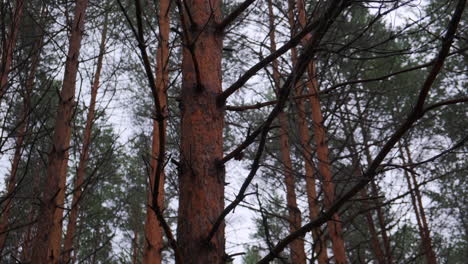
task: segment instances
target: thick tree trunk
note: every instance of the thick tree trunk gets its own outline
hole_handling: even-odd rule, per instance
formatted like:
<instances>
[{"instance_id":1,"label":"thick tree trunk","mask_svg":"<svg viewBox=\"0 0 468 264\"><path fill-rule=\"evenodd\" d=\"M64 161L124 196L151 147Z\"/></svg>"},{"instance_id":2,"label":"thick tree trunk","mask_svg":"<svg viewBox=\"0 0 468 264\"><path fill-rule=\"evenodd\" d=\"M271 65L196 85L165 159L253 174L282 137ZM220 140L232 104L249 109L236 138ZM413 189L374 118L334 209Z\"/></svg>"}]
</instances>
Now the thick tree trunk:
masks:
<instances>
[{"instance_id":1,"label":"thick tree trunk","mask_svg":"<svg viewBox=\"0 0 468 264\"><path fill-rule=\"evenodd\" d=\"M184 23L184 32L186 39L184 45L182 70L183 76L181 110L181 171L179 176L180 190L177 234L178 244L185 264L200 263L224 263L225 246L224 229L223 223L210 242L206 240L214 222L224 209L224 194L225 174L224 167L218 164L223 156L223 136L224 116L223 109L217 106L217 96L222 92L221 81L222 35L215 26L220 23L221 9L221 0L195 0L185 2Z\"/></svg>"},{"instance_id":2,"label":"thick tree trunk","mask_svg":"<svg viewBox=\"0 0 468 264\"><path fill-rule=\"evenodd\" d=\"M40 264L51 263L58 263L60 255L60 248L64 199L67 164L67 155L70 144L71 126L75 104L74 99L77 73L78 69L78 60L84 28L85 14L88 2L87 0L77 0L76 3L74 20L71 31L68 54L66 62L64 79L59 101L58 112L55 125L52 150L49 155L46 184L41 202L38 219L38 233L34 245L32 257L36 263Z\"/></svg>"},{"instance_id":3,"label":"thick tree trunk","mask_svg":"<svg viewBox=\"0 0 468 264\"><path fill-rule=\"evenodd\" d=\"M168 87L169 80L168 69L169 47L169 32L170 28L169 21L169 9L170 5L169 0L161 0L159 6L159 44L156 57L156 87L161 108L165 113L167 110L167 100L166 91ZM151 207L147 206L145 229L145 245L143 255L143 264L160 264L162 259L163 239L163 231L155 213ZM164 190L165 174L163 169L156 176L160 153L160 136L166 137L160 134L160 123L154 119L153 124L152 153L150 183L148 186L148 204L154 206L153 192L155 185L155 181L159 179L158 190L157 205L163 212L164 204ZM166 131L165 119L163 122L163 131Z\"/></svg>"},{"instance_id":4,"label":"thick tree trunk","mask_svg":"<svg viewBox=\"0 0 468 264\"><path fill-rule=\"evenodd\" d=\"M83 142L79 163L76 176L71 207L64 243L64 247L62 255L63 263L69 263L73 249L73 243L76 229L78 214L80 208L79 204L82 196L82 187L84 182L86 171L92 137L91 138L95 115L95 110L97 94L100 84L100 79L105 51L105 44L107 36L108 22L107 15L106 15L103 27L96 69L91 89L91 96L90 101L84 133Z\"/></svg>"},{"instance_id":5,"label":"thick tree trunk","mask_svg":"<svg viewBox=\"0 0 468 264\"><path fill-rule=\"evenodd\" d=\"M422 202L422 198L417 180L414 172L409 172L405 169L404 173L407 180L409 190L411 195L412 203L416 216L421 238L423 250L428 264L437 264L437 258L432 246L432 241L424 209ZM404 165L413 163L408 145L403 146L399 142L399 148L400 152ZM406 159L404 156L403 150L406 154Z\"/></svg>"},{"instance_id":6,"label":"thick tree trunk","mask_svg":"<svg viewBox=\"0 0 468 264\"><path fill-rule=\"evenodd\" d=\"M281 160L285 179L286 191L286 196L288 212L289 229L291 233L294 232L301 227L302 221L301 213L297 205L295 186L296 187L293 171L290 150L288 122L287 114L283 111L278 114L278 118L280 129L280 138L279 140L280 144ZM291 263L305 264L307 259L306 258L303 238L299 238L290 243ZM268 1L269 17L269 24L270 52L274 53L276 50L275 29L276 31L273 9L271 0ZM281 88L279 67L277 59L272 62L273 70L273 79L276 92Z\"/></svg>"},{"instance_id":7,"label":"thick tree trunk","mask_svg":"<svg viewBox=\"0 0 468 264\"><path fill-rule=\"evenodd\" d=\"M16 46L18 33L19 31L22 15L24 7L24 0L18 0L14 3L16 3L15 10L13 16L12 22L9 29L9 35L3 48L2 54L2 58L0 68L0 105L3 99L3 98L7 91L8 77L10 71L13 58L13 53Z\"/></svg>"},{"instance_id":8,"label":"thick tree trunk","mask_svg":"<svg viewBox=\"0 0 468 264\"><path fill-rule=\"evenodd\" d=\"M17 138L10 176L8 181L6 199L3 203L5 204L0 219L0 263L2 258L2 253L8 233L6 231L9 227L9 217L13 199L15 195L16 186L17 182L16 178L23 150L23 145L27 128L31 105L30 100L34 85L34 83L37 67L39 63L42 44L42 37L39 38L33 49L33 57L31 62L31 66L25 86L26 90L24 94L23 105L21 116L17 134Z\"/></svg>"}]
</instances>

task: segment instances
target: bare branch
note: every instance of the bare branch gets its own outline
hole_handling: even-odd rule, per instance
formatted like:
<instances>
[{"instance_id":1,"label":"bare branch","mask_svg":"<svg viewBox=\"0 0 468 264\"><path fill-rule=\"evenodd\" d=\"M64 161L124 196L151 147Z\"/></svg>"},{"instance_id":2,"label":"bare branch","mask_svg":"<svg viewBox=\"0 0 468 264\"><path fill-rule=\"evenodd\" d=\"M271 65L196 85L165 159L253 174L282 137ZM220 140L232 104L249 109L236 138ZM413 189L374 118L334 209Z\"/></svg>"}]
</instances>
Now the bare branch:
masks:
<instances>
[{"instance_id":1,"label":"bare branch","mask_svg":"<svg viewBox=\"0 0 468 264\"><path fill-rule=\"evenodd\" d=\"M323 35L324 26L332 22L344 8L353 1L348 0L331 0L326 11L314 21L307 26L295 36L275 52L269 55L245 72L240 78L222 93L218 96L217 100L218 106L224 106L227 98L239 89L253 76L260 70L292 48L298 45L309 32L313 31L315 36Z\"/></svg>"},{"instance_id":2,"label":"bare branch","mask_svg":"<svg viewBox=\"0 0 468 264\"><path fill-rule=\"evenodd\" d=\"M433 67L420 90L416 105L408 116L406 120L385 144L367 170L363 175L363 179L358 183L339 199L325 212L315 220L310 222L280 241L270 253L257 263L259 264L268 263L272 260L282 251L295 239L304 235L315 227L319 227L326 222L347 202L355 195L363 189L379 172L378 168L386 156L406 132L412 128L415 122L422 118L425 112L423 109L425 101L431 88L447 57L463 12L466 4L466 0L459 0L457 6L456 10L451 20L446 34L443 40L442 47L437 56Z\"/></svg>"},{"instance_id":3,"label":"bare branch","mask_svg":"<svg viewBox=\"0 0 468 264\"><path fill-rule=\"evenodd\" d=\"M295 86L300 79L314 55L316 51L316 48L332 23L333 23L335 19L347 5L349 1L345 0L341 1L336 0L331 2L327 10L321 18L314 23L316 32L315 36L308 44L305 48L303 54L298 59L298 63L291 72L284 84L278 93L278 101L274 109L270 113L265 122L256 130L246 138L244 142L240 144L237 148L227 155L221 160L221 165L238 155L254 141L257 136L261 134L263 130L268 130L273 121L283 108L289 95L291 88ZM223 105L226 98L222 95L226 93L229 89L219 95L218 99L221 100ZM277 53L276 52L267 57L268 58ZM265 63L265 65L270 62L269 61ZM234 92L238 88L234 88ZM339 3L339 6L334 5Z\"/></svg>"},{"instance_id":4,"label":"bare branch","mask_svg":"<svg viewBox=\"0 0 468 264\"><path fill-rule=\"evenodd\" d=\"M219 24L218 29L221 32L234 21L237 17L241 15L243 11L245 11L252 3L256 1L257 0L246 0L241 4L230 14Z\"/></svg>"}]
</instances>

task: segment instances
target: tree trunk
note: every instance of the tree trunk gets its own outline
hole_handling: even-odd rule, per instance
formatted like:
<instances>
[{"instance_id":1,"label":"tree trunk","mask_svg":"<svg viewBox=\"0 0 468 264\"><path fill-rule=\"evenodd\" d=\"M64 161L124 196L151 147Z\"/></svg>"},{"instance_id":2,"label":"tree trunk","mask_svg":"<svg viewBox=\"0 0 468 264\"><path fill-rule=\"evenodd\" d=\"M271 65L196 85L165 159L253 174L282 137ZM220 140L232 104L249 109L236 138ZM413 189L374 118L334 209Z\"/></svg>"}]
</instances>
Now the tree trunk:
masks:
<instances>
[{"instance_id":1,"label":"tree trunk","mask_svg":"<svg viewBox=\"0 0 468 264\"><path fill-rule=\"evenodd\" d=\"M9 29L9 35L3 48L1 65L0 66L1 71L0 74L0 105L3 99L3 98L7 91L8 77L11 67L13 57L13 53L17 42L17 38L20 26L23 11L24 7L24 0L17 0L16 3L15 10L13 16L12 22Z\"/></svg>"},{"instance_id":2,"label":"tree trunk","mask_svg":"<svg viewBox=\"0 0 468 264\"><path fill-rule=\"evenodd\" d=\"M312 149L310 139L309 129L307 123L305 104L303 99L299 99L295 101L297 113L299 136L305 168L305 176L307 197L308 201L309 217L312 220L318 217L320 210L317 200L316 180L314 174L314 169L312 161ZM317 256L318 264L328 264L328 257L326 240L319 227L312 230L312 237L314 241L314 250ZM289 0L288 18L292 33L294 36L295 26L294 9L295 5L294 0ZM292 63L296 66L298 57L296 48L292 48L291 51ZM296 96L302 94L302 85L297 85L295 89ZM300 8L299 7L299 14L305 11Z\"/></svg>"},{"instance_id":3,"label":"tree trunk","mask_svg":"<svg viewBox=\"0 0 468 264\"><path fill-rule=\"evenodd\" d=\"M288 122L287 114L283 111L281 111L278 116L280 136L279 140L280 144L281 160L285 179L286 191L286 196L288 212L289 229L291 233L294 232L302 226L302 218L301 213L297 205L295 187L295 178L293 172L290 150ZM307 259L306 258L303 238L299 238L291 242L290 246L291 261L292 263L305 264ZM273 53L276 51L275 26L273 9L271 0L268 1L269 17L269 24L270 52ZM273 69L273 79L276 92L278 93L281 87L278 61L274 60L272 63Z\"/></svg>"},{"instance_id":4,"label":"tree trunk","mask_svg":"<svg viewBox=\"0 0 468 264\"><path fill-rule=\"evenodd\" d=\"M327 210L332 205L335 199L335 186L333 182L332 174L330 169L329 152L324 124L323 116L321 111L320 102L318 95L318 83L316 77L314 62L310 62L308 70L309 80L307 84L309 91L312 95L311 100L313 127L317 150L318 168L319 172L322 177L324 193L324 203ZM327 224L328 226L330 238L332 242L332 247L336 264L342 264L347 263L346 257L345 246L342 231L342 227L339 216L336 212Z\"/></svg>"},{"instance_id":5,"label":"tree trunk","mask_svg":"<svg viewBox=\"0 0 468 264\"><path fill-rule=\"evenodd\" d=\"M78 60L84 28L85 14L88 2L87 0L77 0L76 3L74 20L69 41L69 48L66 63L62 89L60 94L58 110L54 131L53 144L48 160L46 184L41 202L38 219L38 234L35 240L32 257L36 263L42 264L49 263L58 263L60 255L60 248L64 199L67 164L67 154L70 143L71 127L75 105L74 100L77 73L78 69Z\"/></svg>"},{"instance_id":6,"label":"tree trunk","mask_svg":"<svg viewBox=\"0 0 468 264\"><path fill-rule=\"evenodd\" d=\"M217 96L222 92L221 79L222 33L217 30L216 26L220 23L221 9L221 0L196 0L184 2L184 30L185 40L183 54L182 72L183 76L181 108L181 171L179 176L180 190L178 218L177 237L184 264L199 263L224 263L225 246L224 229L223 223L210 241L205 241L214 222L224 209L224 192L225 174L224 167L217 163L223 158L223 137L224 115L223 109L217 106Z\"/></svg>"},{"instance_id":7,"label":"tree trunk","mask_svg":"<svg viewBox=\"0 0 468 264\"><path fill-rule=\"evenodd\" d=\"M82 186L84 182L89 154L89 150L92 138L92 130L95 117L95 110L97 94L100 84L100 78L105 50L105 45L107 36L108 24L108 19L106 14L102 32L98 58L96 69L91 89L91 96L84 133L82 149L76 176L70 213L64 242L64 249L62 255L63 259L62 263L69 263L73 249L73 243L75 235L77 221L79 209L79 205L82 195Z\"/></svg>"},{"instance_id":8,"label":"tree trunk","mask_svg":"<svg viewBox=\"0 0 468 264\"><path fill-rule=\"evenodd\" d=\"M168 69L169 47L169 33L170 27L169 22L169 11L170 5L169 0L161 0L159 4L159 44L156 57L156 87L162 111L167 111L167 98L166 91L168 87L169 80ZM155 213L151 207L147 206L145 229L145 245L143 255L143 264L160 264L162 259L163 239L163 231ZM163 169L157 176L157 170L160 154L160 136L166 137L160 134L159 122L155 119L153 123L152 153L150 183L148 186L148 204L154 206L153 192L155 185L155 181L159 179L158 190L157 205L163 212L164 204L164 190L165 174ZM166 121L163 119L163 131L166 131Z\"/></svg>"},{"instance_id":9,"label":"tree trunk","mask_svg":"<svg viewBox=\"0 0 468 264\"><path fill-rule=\"evenodd\" d=\"M326 131L323 122L323 116L321 110L320 101L318 95L318 91L319 89L315 69L315 61L310 61L308 68L308 75L309 79L307 82L308 93L312 95L310 99L312 115L314 135L317 147L318 171L322 178L324 194L325 194L324 200L325 208L329 209L335 199L335 188L330 168L328 145L326 139ZM327 224L329 231L330 238L332 242L332 248L336 264L342 264L347 263L346 255L341 223L338 214L334 214L332 218ZM297 0L299 19L299 23L301 27L305 27L306 23L305 7L303 2L301 0ZM309 42L313 36L311 34L307 34L302 41L305 43Z\"/></svg>"},{"instance_id":10,"label":"tree trunk","mask_svg":"<svg viewBox=\"0 0 468 264\"><path fill-rule=\"evenodd\" d=\"M23 145L27 128L31 105L30 100L33 89L36 72L40 57L40 53L42 45L42 35L33 48L33 56L29 73L26 81L23 105L21 114L20 123L18 127L17 138L10 176L8 181L6 198L3 203L5 204L0 220L0 263L2 258L2 253L8 233L6 231L9 227L9 219L10 211L15 194L17 181L16 179L23 150Z\"/></svg>"},{"instance_id":11,"label":"tree trunk","mask_svg":"<svg viewBox=\"0 0 468 264\"><path fill-rule=\"evenodd\" d=\"M426 260L428 264L437 264L437 258L432 246L432 241L424 209L422 202L422 197L420 192L418 183L414 172L409 172L406 169L404 172L407 181L411 196L413 206L416 216L421 238L424 254L426 256ZM399 148L404 165L413 163L408 145L403 146L399 142ZM403 151L405 151L407 156L406 161L404 156Z\"/></svg>"}]
</instances>

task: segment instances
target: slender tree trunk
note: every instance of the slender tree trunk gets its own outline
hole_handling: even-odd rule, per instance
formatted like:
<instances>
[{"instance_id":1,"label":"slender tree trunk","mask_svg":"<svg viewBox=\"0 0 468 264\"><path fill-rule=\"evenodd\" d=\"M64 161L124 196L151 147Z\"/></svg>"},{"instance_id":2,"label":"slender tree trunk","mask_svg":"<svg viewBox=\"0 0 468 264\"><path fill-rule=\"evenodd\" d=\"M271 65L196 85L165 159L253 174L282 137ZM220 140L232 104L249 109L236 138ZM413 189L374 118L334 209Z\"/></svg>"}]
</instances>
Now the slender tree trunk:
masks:
<instances>
[{"instance_id":1,"label":"slender tree trunk","mask_svg":"<svg viewBox=\"0 0 468 264\"><path fill-rule=\"evenodd\" d=\"M319 88L317 78L316 80L315 61L310 61L308 68L308 75L309 79L307 82L308 93L312 95L310 98L314 134L317 147L318 169L320 175L322 176L323 188L325 196L324 200L325 208L329 208L333 203L335 199L335 188L330 167L328 145L326 139L326 131L323 122L323 116L321 110L320 101L318 95ZM332 248L336 264L342 264L347 263L345 247L341 223L338 214L334 214L332 218L328 223L329 234L332 242ZM305 27L306 23L305 7L302 0L297 0L299 19L299 23L301 27ZM307 34L304 38L304 43L307 43L313 37L311 34Z\"/></svg>"},{"instance_id":2,"label":"slender tree trunk","mask_svg":"<svg viewBox=\"0 0 468 264\"><path fill-rule=\"evenodd\" d=\"M422 197L420 192L418 183L414 172L408 172L406 169L404 172L409 187L413 206L416 216L421 238L422 244L426 258L427 264L437 264L437 258L432 246L432 241L424 209L422 202ZM413 163L408 145L403 146L399 142L399 148L404 165ZM405 158L403 152L406 152L406 160Z\"/></svg>"},{"instance_id":3,"label":"slender tree trunk","mask_svg":"<svg viewBox=\"0 0 468 264\"><path fill-rule=\"evenodd\" d=\"M326 130L324 125L324 121L321 109L318 91L319 91L318 82L316 78L315 63L313 60L308 67L308 73L309 79L307 83L308 92L313 95L310 97L314 136L317 150L318 170L322 178L324 194L324 204L327 209L332 205L335 199L335 187L330 167L328 143L326 137ZM342 264L347 263L342 227L339 215L335 213L327 224L331 241L332 241L332 247L336 264Z\"/></svg>"},{"instance_id":4,"label":"slender tree trunk","mask_svg":"<svg viewBox=\"0 0 468 264\"><path fill-rule=\"evenodd\" d=\"M299 133L300 144L304 161L305 171L306 192L308 201L309 217L312 220L318 217L320 209L317 201L316 180L314 174L314 169L312 161L312 153L313 151L310 142L311 139L307 122L305 104L303 98L295 101L297 112L297 121ZM326 240L319 227L312 230L312 237L314 241L314 248L319 264L324 264L328 263L328 257ZM289 7L288 10L288 19L293 35L295 27L294 8L294 0L288 0ZM293 65L297 64L297 49L292 47L291 52L292 61ZM302 94L302 85L297 85L294 92L298 95Z\"/></svg>"},{"instance_id":5,"label":"slender tree trunk","mask_svg":"<svg viewBox=\"0 0 468 264\"><path fill-rule=\"evenodd\" d=\"M9 29L9 35L3 48L1 65L0 66L0 103L2 102L3 98L7 91L8 77L11 68L14 50L17 42L17 38L20 26L23 11L24 7L24 0L18 0L14 3L16 3L15 10L13 16L12 22Z\"/></svg>"},{"instance_id":6,"label":"slender tree trunk","mask_svg":"<svg viewBox=\"0 0 468 264\"><path fill-rule=\"evenodd\" d=\"M104 54L105 56L105 49L108 27L108 19L106 14L102 32L97 64L91 89L91 96L90 101L84 133L82 149L76 176L70 213L64 242L63 259L62 263L69 263L73 249L73 243L76 231L77 219L80 208L79 204L82 196L82 186L84 182L89 154L89 150L92 138L91 136L95 117L95 110L97 94L100 84L100 77L102 69Z\"/></svg>"},{"instance_id":7,"label":"slender tree trunk","mask_svg":"<svg viewBox=\"0 0 468 264\"><path fill-rule=\"evenodd\" d=\"M71 126L75 106L74 99L77 73L78 69L78 60L84 28L85 14L88 2L87 0L77 0L76 3L74 20L70 35L68 55L66 62L64 79L59 101L58 112L55 125L52 150L49 155L46 184L41 202L38 219L38 234L35 240L32 257L37 264L59 263L63 210L67 164L67 155L70 144Z\"/></svg>"},{"instance_id":8,"label":"slender tree trunk","mask_svg":"<svg viewBox=\"0 0 468 264\"><path fill-rule=\"evenodd\" d=\"M224 115L223 109L217 105L217 96L222 92L221 81L222 33L217 30L216 26L220 23L221 9L221 0L195 0L185 2L184 23L186 40L184 44L182 70L183 76L181 110L181 170L179 178L180 190L178 218L177 237L184 264L201 263L224 263L225 248L224 223L210 241L206 240L213 224L224 209L224 194L225 174L224 167L217 163L223 158L223 137Z\"/></svg>"},{"instance_id":9,"label":"slender tree trunk","mask_svg":"<svg viewBox=\"0 0 468 264\"><path fill-rule=\"evenodd\" d=\"M168 87L169 79L168 71L169 45L169 33L170 27L169 22L169 11L170 5L169 0L160 0L159 7L159 44L156 57L156 87L162 111L167 111L167 98L166 91ZM160 264L162 259L163 239L163 231L155 213L151 207L147 206L145 230L145 245L143 253L143 264ZM163 212L164 204L164 190L165 174L163 169L156 177L160 151L160 136L166 137L160 134L159 122L154 119L153 124L152 153L150 182L148 190L148 204L153 206L153 192L155 185L155 181L159 179L158 190L157 205ZM166 123L164 119L162 131L166 131Z\"/></svg>"},{"instance_id":10,"label":"slender tree trunk","mask_svg":"<svg viewBox=\"0 0 468 264\"><path fill-rule=\"evenodd\" d=\"M287 114L283 111L281 111L278 116L280 128L280 142L281 160L283 167L283 171L285 179L288 214L289 226L291 233L294 232L302 226L302 218L301 213L297 205L295 187L295 178L293 172L290 150L288 122ZM305 264L307 259L306 258L303 238L299 238L290 243L291 259L291 263ZM271 0L268 1L269 17L269 23L270 52L273 53L276 51L276 45L275 34L276 28L275 26L273 9ZM281 88L278 61L274 60L272 63L273 69L273 79L276 92Z\"/></svg>"},{"instance_id":11,"label":"slender tree trunk","mask_svg":"<svg viewBox=\"0 0 468 264\"><path fill-rule=\"evenodd\" d=\"M332 175L330 168L329 153L328 145L326 139L326 134L323 117L318 96L318 84L315 75L315 68L312 62L309 66L309 77L308 86L310 93L314 95L311 97L312 115L314 133L317 149L318 168L319 172L322 177L324 193L324 203L327 210L332 205L335 199L335 188ZM328 223L329 234L332 242L332 247L336 264L343 264L347 262L341 222L338 214L336 212Z\"/></svg>"},{"instance_id":12,"label":"slender tree trunk","mask_svg":"<svg viewBox=\"0 0 468 264\"><path fill-rule=\"evenodd\" d=\"M29 73L26 81L23 105L17 134L17 138L10 176L8 182L6 198L4 202L5 206L0 217L0 263L2 258L2 253L8 233L6 231L9 227L9 217L13 199L15 195L17 180L16 181L19 165L23 150L23 145L27 128L31 105L30 102L31 94L33 90L36 72L40 57L40 52L42 44L42 37L39 38L33 49L33 56Z\"/></svg>"},{"instance_id":13,"label":"slender tree trunk","mask_svg":"<svg viewBox=\"0 0 468 264\"><path fill-rule=\"evenodd\" d=\"M295 187L295 176L294 178L291 159L289 138L288 119L287 115L283 110L278 116L280 127L280 136L281 160L284 167L284 172L286 189L287 205L289 216L290 231L293 232L301 227L302 220L301 213L297 205ZM304 242L302 238L293 241L290 245L292 263L306 263L306 258L304 248ZM271 0L269 0L268 3L269 12L270 38L270 48L272 54L276 50L274 15ZM280 75L277 60L273 60L273 78L276 90L280 90Z\"/></svg>"}]
</instances>

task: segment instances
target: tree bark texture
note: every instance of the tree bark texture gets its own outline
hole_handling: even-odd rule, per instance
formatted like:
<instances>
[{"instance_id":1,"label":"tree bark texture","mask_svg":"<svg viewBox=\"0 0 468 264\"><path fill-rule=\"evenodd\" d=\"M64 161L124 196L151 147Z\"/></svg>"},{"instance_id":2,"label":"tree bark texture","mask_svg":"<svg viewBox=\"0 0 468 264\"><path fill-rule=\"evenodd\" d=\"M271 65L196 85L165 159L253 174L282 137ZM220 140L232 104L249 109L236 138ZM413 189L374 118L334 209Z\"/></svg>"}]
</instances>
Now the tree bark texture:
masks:
<instances>
[{"instance_id":1,"label":"tree bark texture","mask_svg":"<svg viewBox=\"0 0 468 264\"><path fill-rule=\"evenodd\" d=\"M225 247L224 222L210 241L205 241L214 223L224 209L224 192L225 174L224 167L219 162L223 157L223 136L224 116L223 109L217 106L217 96L222 92L221 81L222 32L217 31L217 26L220 22L221 10L221 0L196 0L184 2L183 15L185 40L183 54L182 72L183 76L181 106L181 171L179 177L180 190L177 235L178 243L185 264L204 263L224 263Z\"/></svg>"},{"instance_id":2,"label":"tree bark texture","mask_svg":"<svg viewBox=\"0 0 468 264\"><path fill-rule=\"evenodd\" d=\"M307 195L309 214L309 218L312 220L318 217L320 210L317 197L317 193L316 178L314 174L314 169L312 153L313 151L311 144L311 140L309 128L307 122L305 103L304 99L301 98L295 101L295 105L297 113L297 121L300 143L301 148L304 161L306 189ZM328 262L327 244L325 236L323 236L319 227L312 229L312 237L314 241L314 251L317 256L318 264L327 264ZM294 0L288 0L288 19L293 36L296 27L294 13L295 5ZM296 48L291 48L291 55L293 65L297 64L298 53ZM296 95L301 95L303 92L303 86L298 84L295 88ZM299 14L304 11L299 4L298 9Z\"/></svg>"},{"instance_id":3,"label":"tree bark texture","mask_svg":"<svg viewBox=\"0 0 468 264\"><path fill-rule=\"evenodd\" d=\"M68 156L68 150L70 145L71 127L75 105L74 99L80 47L84 29L85 13L88 2L87 0L76 0L74 19L71 30L68 53L65 67L65 71L62 88L60 95L57 117L54 129L53 144L48 160L47 173L47 177L39 212L38 221L38 232L33 249L32 258L37 264L54 263L58 263L60 256L60 248L64 200L66 176Z\"/></svg>"}]
</instances>

